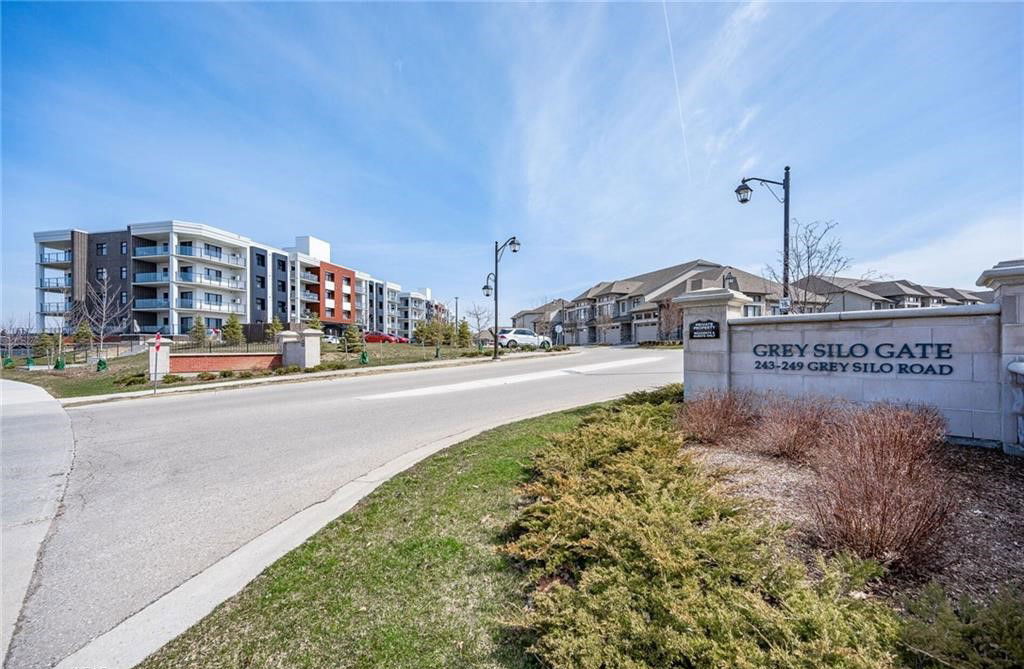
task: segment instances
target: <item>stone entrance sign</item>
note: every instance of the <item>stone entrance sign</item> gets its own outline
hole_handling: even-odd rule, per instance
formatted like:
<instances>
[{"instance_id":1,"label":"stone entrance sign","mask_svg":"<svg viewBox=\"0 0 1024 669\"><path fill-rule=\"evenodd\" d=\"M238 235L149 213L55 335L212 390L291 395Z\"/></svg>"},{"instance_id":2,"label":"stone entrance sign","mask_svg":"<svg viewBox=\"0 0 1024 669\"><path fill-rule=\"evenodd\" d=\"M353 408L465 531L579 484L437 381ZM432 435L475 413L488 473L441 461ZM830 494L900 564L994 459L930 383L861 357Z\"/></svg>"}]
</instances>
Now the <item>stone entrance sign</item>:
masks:
<instances>
[{"instance_id":1,"label":"stone entrance sign","mask_svg":"<svg viewBox=\"0 0 1024 669\"><path fill-rule=\"evenodd\" d=\"M697 291L680 296L674 301L682 307L686 330L708 320L722 324L719 339L689 338L684 357L684 379L687 398L707 390L743 389L840 398L857 402L891 401L926 404L940 409L948 421L951 436L964 440L1003 444L1007 452L1022 452L1024 420L1014 409L1014 378L1007 365L1024 357L1024 260L1004 262L983 274L978 283L995 288L995 303L947 307L810 314L742 318L739 313L750 297L721 287Z\"/></svg>"}]
</instances>

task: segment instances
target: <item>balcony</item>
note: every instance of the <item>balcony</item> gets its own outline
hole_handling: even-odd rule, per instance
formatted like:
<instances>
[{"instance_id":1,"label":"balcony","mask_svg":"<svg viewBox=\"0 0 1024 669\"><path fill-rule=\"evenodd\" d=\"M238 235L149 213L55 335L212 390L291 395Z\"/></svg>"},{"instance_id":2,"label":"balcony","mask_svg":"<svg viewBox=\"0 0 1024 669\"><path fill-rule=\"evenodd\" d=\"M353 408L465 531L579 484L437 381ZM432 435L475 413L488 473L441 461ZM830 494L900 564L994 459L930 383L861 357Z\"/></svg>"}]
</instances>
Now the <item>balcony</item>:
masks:
<instances>
[{"instance_id":1,"label":"balcony","mask_svg":"<svg viewBox=\"0 0 1024 669\"><path fill-rule=\"evenodd\" d=\"M150 273L135 273L133 276L133 283L169 283L170 279L170 274L167 272L152 272Z\"/></svg>"},{"instance_id":2,"label":"balcony","mask_svg":"<svg viewBox=\"0 0 1024 669\"><path fill-rule=\"evenodd\" d=\"M133 249L133 257L140 257L165 256L169 254L169 245L165 244L164 245L144 246L137 247Z\"/></svg>"},{"instance_id":3,"label":"balcony","mask_svg":"<svg viewBox=\"0 0 1024 669\"><path fill-rule=\"evenodd\" d=\"M66 264L72 262L73 255L71 251L63 251L61 252L52 252L40 254L40 264Z\"/></svg>"},{"instance_id":4,"label":"balcony","mask_svg":"<svg viewBox=\"0 0 1024 669\"><path fill-rule=\"evenodd\" d=\"M177 272L177 280L181 282L191 283L215 286L238 290L245 290L245 282L240 280L226 279L189 272Z\"/></svg>"},{"instance_id":5,"label":"balcony","mask_svg":"<svg viewBox=\"0 0 1024 669\"><path fill-rule=\"evenodd\" d=\"M244 313L244 305L239 303L213 302L207 302L190 298L180 298L176 300L176 308L187 310L203 311L225 313L233 313L240 314Z\"/></svg>"},{"instance_id":6,"label":"balcony","mask_svg":"<svg viewBox=\"0 0 1024 669\"><path fill-rule=\"evenodd\" d=\"M319 283L319 279L316 275L309 272L299 272L299 278L303 281L309 283Z\"/></svg>"},{"instance_id":7,"label":"balcony","mask_svg":"<svg viewBox=\"0 0 1024 669\"><path fill-rule=\"evenodd\" d=\"M139 325L138 332L145 334L154 334L158 333L167 335L171 334L171 326L167 325Z\"/></svg>"},{"instance_id":8,"label":"balcony","mask_svg":"<svg viewBox=\"0 0 1024 669\"><path fill-rule=\"evenodd\" d=\"M48 303L40 303L40 313L56 315L62 315L69 311L73 308L73 303L68 302L64 303L58 302L52 302Z\"/></svg>"},{"instance_id":9,"label":"balcony","mask_svg":"<svg viewBox=\"0 0 1024 669\"><path fill-rule=\"evenodd\" d=\"M134 299L134 309L141 310L159 310L168 309L170 306L170 299Z\"/></svg>"},{"instance_id":10,"label":"balcony","mask_svg":"<svg viewBox=\"0 0 1024 669\"><path fill-rule=\"evenodd\" d=\"M210 251L200 247L179 245L174 248L177 255L198 258L239 267L246 267L246 258L240 254Z\"/></svg>"},{"instance_id":11,"label":"balcony","mask_svg":"<svg viewBox=\"0 0 1024 669\"><path fill-rule=\"evenodd\" d=\"M50 278L43 278L40 282L40 288L47 289L61 290L72 287L72 281L71 277L52 277Z\"/></svg>"},{"instance_id":12,"label":"balcony","mask_svg":"<svg viewBox=\"0 0 1024 669\"><path fill-rule=\"evenodd\" d=\"M302 291L300 295L300 299L307 302L319 302L319 295L308 291Z\"/></svg>"}]
</instances>

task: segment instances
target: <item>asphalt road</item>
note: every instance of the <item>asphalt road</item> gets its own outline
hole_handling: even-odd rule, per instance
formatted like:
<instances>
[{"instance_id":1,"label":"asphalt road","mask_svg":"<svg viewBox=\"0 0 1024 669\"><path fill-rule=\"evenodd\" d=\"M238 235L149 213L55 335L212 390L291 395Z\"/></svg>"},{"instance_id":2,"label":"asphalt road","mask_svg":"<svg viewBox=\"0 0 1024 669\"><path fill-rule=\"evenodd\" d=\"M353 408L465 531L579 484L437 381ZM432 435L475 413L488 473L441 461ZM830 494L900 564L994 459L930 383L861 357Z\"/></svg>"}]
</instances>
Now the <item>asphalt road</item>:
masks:
<instances>
[{"instance_id":1,"label":"asphalt road","mask_svg":"<svg viewBox=\"0 0 1024 669\"><path fill-rule=\"evenodd\" d=\"M267 386L92 405L68 409L76 442L76 454L62 509L51 528L8 657L8 667L50 667L178 585L306 507L327 498L340 487L396 457L430 443L475 432L525 417L608 399L635 390L681 380L682 351L595 348L576 355L502 362L463 367Z\"/></svg>"}]
</instances>

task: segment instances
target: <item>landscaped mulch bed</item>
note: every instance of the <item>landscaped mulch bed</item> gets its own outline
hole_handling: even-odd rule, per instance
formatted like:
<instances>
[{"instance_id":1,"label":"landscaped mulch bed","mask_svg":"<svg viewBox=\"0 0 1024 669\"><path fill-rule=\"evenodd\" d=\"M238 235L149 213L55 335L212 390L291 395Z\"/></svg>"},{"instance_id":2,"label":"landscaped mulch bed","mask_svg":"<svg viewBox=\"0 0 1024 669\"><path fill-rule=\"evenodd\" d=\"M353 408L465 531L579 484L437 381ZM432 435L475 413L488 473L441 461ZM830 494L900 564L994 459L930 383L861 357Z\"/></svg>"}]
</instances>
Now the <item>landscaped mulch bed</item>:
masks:
<instances>
[{"instance_id":1,"label":"landscaped mulch bed","mask_svg":"<svg viewBox=\"0 0 1024 669\"><path fill-rule=\"evenodd\" d=\"M898 573L890 574L882 585L880 593L896 599L919 588L929 580L937 581L954 597L965 595L985 601L1009 583L1024 583L1024 458L1009 456L997 450L951 445L945 445L945 465L961 497L961 505L949 537L927 570L914 576ZM687 449L716 471L723 484L738 495L764 506L769 518L792 525L788 544L809 562L818 548L810 506L806 501L814 482L814 473L808 468L738 447L688 446Z\"/></svg>"}]
</instances>

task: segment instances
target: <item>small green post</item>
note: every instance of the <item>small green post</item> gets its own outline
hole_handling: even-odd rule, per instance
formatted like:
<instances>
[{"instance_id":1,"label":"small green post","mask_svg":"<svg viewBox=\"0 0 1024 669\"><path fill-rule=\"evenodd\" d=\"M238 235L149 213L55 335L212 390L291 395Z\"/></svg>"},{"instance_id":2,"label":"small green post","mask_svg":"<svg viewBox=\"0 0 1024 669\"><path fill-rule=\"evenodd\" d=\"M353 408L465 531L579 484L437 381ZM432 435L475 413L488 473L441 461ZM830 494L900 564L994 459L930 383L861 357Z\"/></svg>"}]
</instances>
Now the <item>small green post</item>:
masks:
<instances>
[{"instance_id":1,"label":"small green post","mask_svg":"<svg viewBox=\"0 0 1024 669\"><path fill-rule=\"evenodd\" d=\"M98 372L102 372L108 370L108 365L106 359L101 358L97 361L96 370Z\"/></svg>"},{"instance_id":2,"label":"small green post","mask_svg":"<svg viewBox=\"0 0 1024 669\"><path fill-rule=\"evenodd\" d=\"M364 350L364 351L361 352L360 357L360 364L365 365L369 363L369 357L368 352Z\"/></svg>"},{"instance_id":3,"label":"small green post","mask_svg":"<svg viewBox=\"0 0 1024 669\"><path fill-rule=\"evenodd\" d=\"M56 360L54 366L54 370L65 370L66 364L64 356L59 356Z\"/></svg>"}]
</instances>

